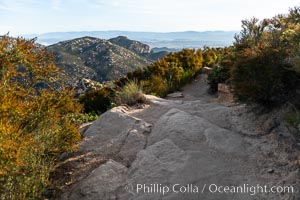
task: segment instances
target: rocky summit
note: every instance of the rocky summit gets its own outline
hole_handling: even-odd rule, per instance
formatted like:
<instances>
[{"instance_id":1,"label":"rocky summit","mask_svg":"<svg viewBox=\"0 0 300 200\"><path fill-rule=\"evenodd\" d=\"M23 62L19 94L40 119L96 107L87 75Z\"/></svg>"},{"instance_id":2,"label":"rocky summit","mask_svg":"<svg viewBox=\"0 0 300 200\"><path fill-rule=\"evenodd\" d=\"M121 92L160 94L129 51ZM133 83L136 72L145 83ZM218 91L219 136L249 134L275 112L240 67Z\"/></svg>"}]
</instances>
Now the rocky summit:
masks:
<instances>
[{"instance_id":1,"label":"rocky summit","mask_svg":"<svg viewBox=\"0 0 300 200\"><path fill-rule=\"evenodd\" d=\"M299 170L297 165L299 153L292 147L293 137L287 134L286 126L280 122L280 112L274 112L260 115L250 110L242 104L232 104L206 94L205 77L201 75L193 84L185 87L180 95L171 96L167 99L163 99L152 96L147 96L149 104L139 108L116 107L100 116L98 120L82 129L84 138L79 147L79 152L72 155L62 157L62 162L58 168L64 178L61 199L68 200L110 200L114 199L127 200L184 200L204 199L209 200L243 200L248 199L271 200L296 200L300 198L299 193L300 183Z\"/></svg>"},{"instance_id":2,"label":"rocky summit","mask_svg":"<svg viewBox=\"0 0 300 200\"><path fill-rule=\"evenodd\" d=\"M133 71L139 67L145 67L153 61L153 58L158 59L166 54L159 53L161 54L154 53L153 57L148 45L143 44L139 42L130 40L124 37L118 37L110 40L106 40L92 37L84 37L71 40L65 41L46 47L48 51L54 54L57 66L64 70L63 76L71 82L84 78L100 82L114 80L124 76L129 72Z\"/></svg>"},{"instance_id":3,"label":"rocky summit","mask_svg":"<svg viewBox=\"0 0 300 200\"><path fill-rule=\"evenodd\" d=\"M151 53L150 46L147 45L137 41L128 39L128 38L124 36L121 36L114 38L108 40L111 42L118 45L130 50L138 54L140 54Z\"/></svg>"}]
</instances>

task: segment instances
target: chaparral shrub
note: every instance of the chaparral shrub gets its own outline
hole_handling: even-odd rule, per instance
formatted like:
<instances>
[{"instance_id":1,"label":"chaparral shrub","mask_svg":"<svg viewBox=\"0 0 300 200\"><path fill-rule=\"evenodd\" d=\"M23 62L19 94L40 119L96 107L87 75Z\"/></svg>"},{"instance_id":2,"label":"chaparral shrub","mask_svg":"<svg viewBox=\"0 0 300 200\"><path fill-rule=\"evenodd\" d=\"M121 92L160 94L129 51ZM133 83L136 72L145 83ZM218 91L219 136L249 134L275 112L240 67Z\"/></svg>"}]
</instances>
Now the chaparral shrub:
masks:
<instances>
[{"instance_id":1,"label":"chaparral shrub","mask_svg":"<svg viewBox=\"0 0 300 200\"><path fill-rule=\"evenodd\" d=\"M103 88L95 90L91 90L87 92L82 96L79 98L79 102L84 105L84 112L87 113L94 112L99 114L104 112L110 108L112 104L112 100L115 94L114 90L108 87L103 87Z\"/></svg>"},{"instance_id":2,"label":"chaparral shrub","mask_svg":"<svg viewBox=\"0 0 300 200\"><path fill-rule=\"evenodd\" d=\"M50 184L49 179L49 175L59 154L66 151L72 151L76 149L76 144L81 138L80 134L75 126L71 124L68 115L71 113L77 113L81 110L81 106L73 101L73 92L65 88L60 80L58 68L54 65L52 56L43 49L35 45L35 41L18 38L13 38L6 35L0 38L0 199L19 200L36 199L40 198L43 192Z\"/></svg>"},{"instance_id":3,"label":"chaparral shrub","mask_svg":"<svg viewBox=\"0 0 300 200\"><path fill-rule=\"evenodd\" d=\"M255 18L248 20L242 20L242 26L243 28L240 34L236 36L234 45L236 53L236 60L232 72L232 82L235 94L238 99L249 102L253 102L268 106L280 105L285 102L291 100L295 94L295 90L299 84L300 66L300 7L290 9L289 14L278 15L271 19L267 19L260 21Z\"/></svg>"}]
</instances>

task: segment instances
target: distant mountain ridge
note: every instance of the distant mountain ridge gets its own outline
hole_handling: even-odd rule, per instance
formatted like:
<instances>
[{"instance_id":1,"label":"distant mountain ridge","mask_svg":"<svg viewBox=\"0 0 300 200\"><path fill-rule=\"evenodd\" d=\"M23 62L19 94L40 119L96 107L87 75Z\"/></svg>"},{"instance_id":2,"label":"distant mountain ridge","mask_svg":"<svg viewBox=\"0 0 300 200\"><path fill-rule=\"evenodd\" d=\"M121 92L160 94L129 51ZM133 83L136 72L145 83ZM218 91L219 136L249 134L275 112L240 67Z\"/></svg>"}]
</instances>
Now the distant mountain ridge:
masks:
<instances>
[{"instance_id":1,"label":"distant mountain ridge","mask_svg":"<svg viewBox=\"0 0 300 200\"><path fill-rule=\"evenodd\" d=\"M24 35L29 38L38 37L37 42L46 45L50 45L62 41L83 37L87 36L106 39L117 37L121 35L125 36L133 40L139 41L150 46L150 48L159 47L159 48L163 47L179 49L186 48L199 48L204 46L217 47L222 47L231 45L233 40L234 36L238 31L210 31L198 32L194 31L176 32L163 33L159 32L144 32L122 31L84 31L80 32L56 32L40 34Z\"/></svg>"},{"instance_id":2,"label":"distant mountain ridge","mask_svg":"<svg viewBox=\"0 0 300 200\"><path fill-rule=\"evenodd\" d=\"M149 46L140 42L133 40L129 40L127 37L123 36L118 36L118 37L107 40L113 43L123 47L132 51L138 54L150 53L151 51Z\"/></svg>"},{"instance_id":3,"label":"distant mountain ridge","mask_svg":"<svg viewBox=\"0 0 300 200\"><path fill-rule=\"evenodd\" d=\"M139 67L143 68L156 59L158 59L166 54L168 52L160 52L160 54L152 53L149 46L134 40L129 40L128 38L121 36L110 40L106 40L92 37L84 37L60 42L56 44L45 47L48 51L54 54L57 66L64 70L63 76L67 79L68 82L75 82L84 78L100 82L108 81L117 79L125 75L129 72L133 71Z\"/></svg>"}]
</instances>

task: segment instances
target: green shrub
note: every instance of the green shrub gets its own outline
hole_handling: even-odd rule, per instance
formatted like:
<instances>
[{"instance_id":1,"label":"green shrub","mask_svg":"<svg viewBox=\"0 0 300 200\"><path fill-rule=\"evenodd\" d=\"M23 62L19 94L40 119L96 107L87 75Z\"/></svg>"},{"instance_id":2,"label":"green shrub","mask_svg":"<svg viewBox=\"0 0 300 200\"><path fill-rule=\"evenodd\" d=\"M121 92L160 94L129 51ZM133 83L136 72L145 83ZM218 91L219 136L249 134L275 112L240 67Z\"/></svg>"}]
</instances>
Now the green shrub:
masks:
<instances>
[{"instance_id":1,"label":"green shrub","mask_svg":"<svg viewBox=\"0 0 300 200\"><path fill-rule=\"evenodd\" d=\"M115 100L117 105L129 105L129 106L133 105L137 103L144 103L146 100L141 88L136 81L129 81L119 90L121 91L117 91L116 94Z\"/></svg>"},{"instance_id":2,"label":"green shrub","mask_svg":"<svg viewBox=\"0 0 300 200\"><path fill-rule=\"evenodd\" d=\"M221 83L225 83L228 79L229 81L230 75L230 69L225 67L219 66L217 66L212 69L212 70L208 75L208 84L210 85L210 89L212 93L213 93L217 92L218 88L218 84Z\"/></svg>"},{"instance_id":3,"label":"green shrub","mask_svg":"<svg viewBox=\"0 0 300 200\"><path fill-rule=\"evenodd\" d=\"M98 113L94 112L89 112L91 113L79 113L73 114L73 113L69 115L70 121L78 126L82 125L81 124L94 121L99 118L100 115Z\"/></svg>"},{"instance_id":4,"label":"green shrub","mask_svg":"<svg viewBox=\"0 0 300 200\"><path fill-rule=\"evenodd\" d=\"M232 71L232 81L234 92L237 98L244 101L258 103L267 106L272 106L279 105L287 101L291 101L296 96L295 88L299 85L300 77L299 65L300 55L299 45L300 37L299 13L300 8L292 8L288 14L278 15L271 19L267 19L260 21L255 18L248 20L242 20L242 26L243 28L240 34L235 37L236 40L234 44L236 55L234 67Z\"/></svg>"},{"instance_id":5,"label":"green shrub","mask_svg":"<svg viewBox=\"0 0 300 200\"><path fill-rule=\"evenodd\" d=\"M112 101L113 97L114 97L114 90L108 87L104 87L102 88L97 90L93 90L89 91L85 94L79 98L79 102L83 105L85 114L86 113L90 113L93 112L98 114L103 113L109 109L110 107L111 109Z\"/></svg>"},{"instance_id":6,"label":"green shrub","mask_svg":"<svg viewBox=\"0 0 300 200\"><path fill-rule=\"evenodd\" d=\"M280 104L286 101L294 93L299 80L297 74L290 68L292 68L289 64L285 62L285 56L278 50L271 48L252 48L243 50L238 56L237 61L232 72L232 82L234 87L234 93L239 100L258 103L267 106L272 106Z\"/></svg>"}]
</instances>

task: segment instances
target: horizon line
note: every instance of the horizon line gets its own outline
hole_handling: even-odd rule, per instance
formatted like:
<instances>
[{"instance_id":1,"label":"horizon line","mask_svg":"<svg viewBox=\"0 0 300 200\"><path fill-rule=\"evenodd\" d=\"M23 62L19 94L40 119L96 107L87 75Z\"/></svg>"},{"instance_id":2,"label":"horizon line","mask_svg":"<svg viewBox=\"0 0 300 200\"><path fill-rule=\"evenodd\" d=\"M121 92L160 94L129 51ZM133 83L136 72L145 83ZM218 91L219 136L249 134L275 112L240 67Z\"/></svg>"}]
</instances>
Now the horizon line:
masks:
<instances>
[{"instance_id":1,"label":"horizon line","mask_svg":"<svg viewBox=\"0 0 300 200\"><path fill-rule=\"evenodd\" d=\"M73 30L75 31L54 31L39 33L34 33L16 34L13 35L17 35L21 36L32 35L40 35L52 33L73 33L90 32L124 32L141 33L161 33L165 34L170 33L182 33L193 32L197 33L212 32L240 32L240 30L207 30L199 31L193 30L175 31L140 31L122 30L95 30L79 31ZM8 33L9 35L10 31L9 30L6 34Z\"/></svg>"}]
</instances>

